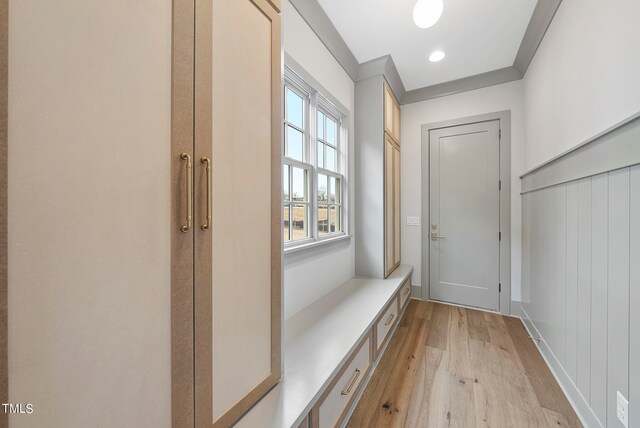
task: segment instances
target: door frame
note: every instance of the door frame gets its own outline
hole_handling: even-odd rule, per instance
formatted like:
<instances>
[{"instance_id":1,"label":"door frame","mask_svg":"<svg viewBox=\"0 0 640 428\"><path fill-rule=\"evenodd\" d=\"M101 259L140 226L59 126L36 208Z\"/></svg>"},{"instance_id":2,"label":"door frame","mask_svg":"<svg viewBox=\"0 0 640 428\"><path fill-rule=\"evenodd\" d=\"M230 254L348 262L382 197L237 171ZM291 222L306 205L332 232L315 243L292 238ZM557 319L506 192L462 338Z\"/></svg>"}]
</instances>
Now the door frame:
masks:
<instances>
[{"instance_id":1,"label":"door frame","mask_svg":"<svg viewBox=\"0 0 640 428\"><path fill-rule=\"evenodd\" d=\"M430 241L429 237L430 211L429 193L430 189L430 131L440 129L498 120L501 134L499 141L499 175L502 186L499 196L500 205L499 214L499 225L502 236L499 247L499 280L501 285L499 314L510 315L511 291L511 151L511 110L501 111L421 125L421 248L421 289L422 299L429 300L430 290Z\"/></svg>"}]
</instances>

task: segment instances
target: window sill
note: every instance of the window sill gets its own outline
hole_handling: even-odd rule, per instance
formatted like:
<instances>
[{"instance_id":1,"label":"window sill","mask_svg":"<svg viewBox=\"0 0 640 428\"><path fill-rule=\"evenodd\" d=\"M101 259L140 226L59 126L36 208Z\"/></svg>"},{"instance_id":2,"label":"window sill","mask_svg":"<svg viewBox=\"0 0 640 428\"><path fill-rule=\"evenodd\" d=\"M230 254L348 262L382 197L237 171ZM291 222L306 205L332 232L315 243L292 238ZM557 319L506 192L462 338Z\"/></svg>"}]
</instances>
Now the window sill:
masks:
<instances>
[{"instance_id":1,"label":"window sill","mask_svg":"<svg viewBox=\"0 0 640 428\"><path fill-rule=\"evenodd\" d=\"M284 248L284 252L285 256L289 254L305 252L314 248L323 247L342 242L346 242L350 241L352 237L351 235L344 234L334 237L327 238L315 241L305 242L300 243L300 244Z\"/></svg>"}]
</instances>

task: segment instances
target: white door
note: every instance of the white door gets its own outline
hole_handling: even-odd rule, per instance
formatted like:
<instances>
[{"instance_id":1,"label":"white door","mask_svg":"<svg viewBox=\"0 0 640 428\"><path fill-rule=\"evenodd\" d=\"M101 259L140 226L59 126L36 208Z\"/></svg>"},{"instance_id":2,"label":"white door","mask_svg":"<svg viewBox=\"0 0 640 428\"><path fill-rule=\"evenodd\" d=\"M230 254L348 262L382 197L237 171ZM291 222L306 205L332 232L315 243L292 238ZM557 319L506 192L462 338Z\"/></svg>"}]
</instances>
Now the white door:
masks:
<instances>
[{"instance_id":1,"label":"white door","mask_svg":"<svg viewBox=\"0 0 640 428\"><path fill-rule=\"evenodd\" d=\"M445 128L430 131L430 221L429 228L430 250L430 299L493 310L499 310L499 132L499 120Z\"/></svg>"}]
</instances>

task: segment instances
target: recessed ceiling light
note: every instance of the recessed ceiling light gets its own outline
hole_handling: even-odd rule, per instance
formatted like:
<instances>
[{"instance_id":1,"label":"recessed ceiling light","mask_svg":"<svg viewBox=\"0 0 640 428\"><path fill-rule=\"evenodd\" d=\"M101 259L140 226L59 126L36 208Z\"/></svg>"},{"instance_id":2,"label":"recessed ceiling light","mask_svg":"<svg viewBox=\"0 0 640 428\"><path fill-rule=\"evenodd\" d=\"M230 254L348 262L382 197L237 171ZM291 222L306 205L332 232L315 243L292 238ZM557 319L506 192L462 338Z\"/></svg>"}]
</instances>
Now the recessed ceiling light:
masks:
<instances>
[{"instance_id":1,"label":"recessed ceiling light","mask_svg":"<svg viewBox=\"0 0 640 428\"><path fill-rule=\"evenodd\" d=\"M429 61L434 62L438 62L440 61L446 56L444 52L439 50L435 50L429 57Z\"/></svg>"},{"instance_id":2,"label":"recessed ceiling light","mask_svg":"<svg viewBox=\"0 0 640 428\"><path fill-rule=\"evenodd\" d=\"M443 9L443 0L418 0L414 7L413 16L414 21L417 26L424 29L432 26L440 19Z\"/></svg>"}]
</instances>

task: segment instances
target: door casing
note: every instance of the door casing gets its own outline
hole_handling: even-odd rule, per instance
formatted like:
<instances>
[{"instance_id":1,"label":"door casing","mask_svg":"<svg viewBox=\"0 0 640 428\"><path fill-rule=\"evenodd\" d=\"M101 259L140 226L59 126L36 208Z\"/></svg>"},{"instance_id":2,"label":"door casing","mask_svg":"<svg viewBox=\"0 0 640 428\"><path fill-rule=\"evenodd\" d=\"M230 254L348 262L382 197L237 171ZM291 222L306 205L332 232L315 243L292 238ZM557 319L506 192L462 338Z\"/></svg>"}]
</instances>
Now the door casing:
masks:
<instances>
[{"instance_id":1,"label":"door casing","mask_svg":"<svg viewBox=\"0 0 640 428\"><path fill-rule=\"evenodd\" d=\"M500 230L501 234L500 247L500 265L499 274L501 287L500 300L500 314L510 315L511 291L511 185L510 181L511 165L511 114L510 110L497 112L432 123L422 125L421 130L421 258L421 295L424 300L429 300L430 276L430 238L429 234L430 214L429 190L430 184L430 164L429 151L430 143L429 139L430 131L445 128L497 120L499 120L501 133L499 154L501 190L500 195Z\"/></svg>"}]
</instances>

